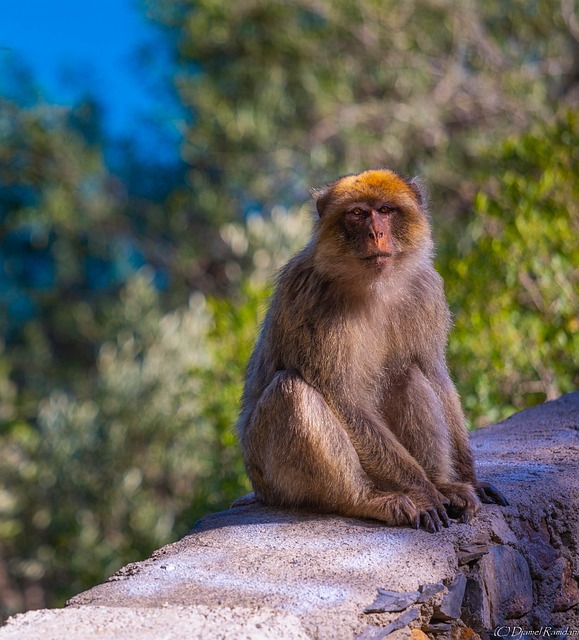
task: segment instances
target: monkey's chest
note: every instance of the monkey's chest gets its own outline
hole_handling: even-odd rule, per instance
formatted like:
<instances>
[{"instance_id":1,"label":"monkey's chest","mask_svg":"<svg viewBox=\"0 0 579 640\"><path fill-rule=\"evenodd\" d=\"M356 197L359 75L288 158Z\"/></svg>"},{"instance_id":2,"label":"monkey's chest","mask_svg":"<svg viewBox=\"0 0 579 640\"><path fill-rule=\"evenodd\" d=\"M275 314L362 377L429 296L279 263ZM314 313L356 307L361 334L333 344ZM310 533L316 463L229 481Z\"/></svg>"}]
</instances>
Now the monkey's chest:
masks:
<instances>
[{"instance_id":1,"label":"monkey's chest","mask_svg":"<svg viewBox=\"0 0 579 640\"><path fill-rule=\"evenodd\" d=\"M389 361L393 363L396 357L380 328L368 322L366 318L354 319L350 317L347 322L336 319L332 322L320 323L310 330L296 332L296 349L292 349L294 358L299 363L297 367L308 378L320 388L346 385L371 390L382 376L385 367Z\"/></svg>"}]
</instances>

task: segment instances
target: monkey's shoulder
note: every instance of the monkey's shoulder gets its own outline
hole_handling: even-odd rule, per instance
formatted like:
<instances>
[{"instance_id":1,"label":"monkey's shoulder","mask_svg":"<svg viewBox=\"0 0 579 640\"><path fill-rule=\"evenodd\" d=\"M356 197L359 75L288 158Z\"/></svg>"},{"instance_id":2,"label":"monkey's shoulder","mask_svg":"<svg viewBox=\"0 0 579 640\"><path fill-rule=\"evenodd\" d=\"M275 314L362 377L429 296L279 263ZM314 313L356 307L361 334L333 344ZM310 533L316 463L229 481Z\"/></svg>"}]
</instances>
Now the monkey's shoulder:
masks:
<instances>
[{"instance_id":1,"label":"monkey's shoulder","mask_svg":"<svg viewBox=\"0 0 579 640\"><path fill-rule=\"evenodd\" d=\"M421 303L430 301L436 303L446 304L443 279L430 261L423 261L407 272L404 276L400 278L399 289L404 292L404 298L411 301L414 300Z\"/></svg>"},{"instance_id":2,"label":"monkey's shoulder","mask_svg":"<svg viewBox=\"0 0 579 640\"><path fill-rule=\"evenodd\" d=\"M272 298L272 306L281 306L288 315L311 313L313 309L317 309L317 314L321 313L323 307L333 307L336 302L336 292L333 288L330 280L318 272L310 255L306 252L302 252L288 262L278 275L276 289Z\"/></svg>"}]
</instances>

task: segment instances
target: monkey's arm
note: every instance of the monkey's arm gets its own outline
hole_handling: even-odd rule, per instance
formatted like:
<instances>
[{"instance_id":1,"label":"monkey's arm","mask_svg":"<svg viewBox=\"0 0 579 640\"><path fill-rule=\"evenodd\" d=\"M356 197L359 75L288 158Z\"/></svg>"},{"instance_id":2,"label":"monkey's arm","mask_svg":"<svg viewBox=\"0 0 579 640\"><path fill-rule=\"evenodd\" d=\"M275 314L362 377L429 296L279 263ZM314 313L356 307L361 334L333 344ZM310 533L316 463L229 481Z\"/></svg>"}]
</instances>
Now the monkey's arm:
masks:
<instances>
[{"instance_id":1,"label":"monkey's arm","mask_svg":"<svg viewBox=\"0 0 579 640\"><path fill-rule=\"evenodd\" d=\"M460 481L473 485L479 498L486 503L495 503L507 507L508 502L504 495L490 483L480 482L476 476L473 457L469 442L467 428L458 393L449 375L446 364L443 360L436 363L423 363L423 370L442 403L445 417L449 427L456 472Z\"/></svg>"},{"instance_id":2,"label":"monkey's arm","mask_svg":"<svg viewBox=\"0 0 579 640\"><path fill-rule=\"evenodd\" d=\"M335 409L356 451L363 469L379 489L387 491L400 491L408 495L419 510L428 513L438 528L442 525L448 526L449 522L443 503L445 499L430 480L421 466L382 421L380 417L342 400Z\"/></svg>"}]
</instances>

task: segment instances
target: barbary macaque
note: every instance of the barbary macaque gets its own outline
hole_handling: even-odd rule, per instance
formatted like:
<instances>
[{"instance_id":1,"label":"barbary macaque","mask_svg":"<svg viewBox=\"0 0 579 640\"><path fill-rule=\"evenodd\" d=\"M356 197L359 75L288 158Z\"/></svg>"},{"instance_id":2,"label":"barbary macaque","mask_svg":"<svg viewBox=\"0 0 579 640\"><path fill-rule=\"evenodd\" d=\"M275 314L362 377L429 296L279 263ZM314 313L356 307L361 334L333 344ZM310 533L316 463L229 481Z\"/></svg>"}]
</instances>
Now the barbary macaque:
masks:
<instances>
[{"instance_id":1,"label":"barbary macaque","mask_svg":"<svg viewBox=\"0 0 579 640\"><path fill-rule=\"evenodd\" d=\"M451 321L441 278L433 267L433 243L423 190L416 180L407 180L386 168L343 177L313 191L318 217L310 243L281 270L273 297L248 367L238 430L246 467L257 500L272 505L305 508L352 517L376 519L393 526L412 526L433 532L449 525L450 517L469 522L482 501L509 504L497 488L477 480L460 401L445 364L445 349Z\"/></svg>"}]
</instances>

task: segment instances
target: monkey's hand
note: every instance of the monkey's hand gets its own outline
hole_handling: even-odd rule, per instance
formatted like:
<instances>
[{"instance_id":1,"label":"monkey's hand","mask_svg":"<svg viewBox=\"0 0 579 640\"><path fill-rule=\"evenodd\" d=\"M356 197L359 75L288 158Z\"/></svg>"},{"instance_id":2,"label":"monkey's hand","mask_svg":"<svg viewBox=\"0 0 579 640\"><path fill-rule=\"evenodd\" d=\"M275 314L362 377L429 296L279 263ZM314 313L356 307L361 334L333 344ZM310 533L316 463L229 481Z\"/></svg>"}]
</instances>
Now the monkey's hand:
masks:
<instances>
[{"instance_id":1,"label":"monkey's hand","mask_svg":"<svg viewBox=\"0 0 579 640\"><path fill-rule=\"evenodd\" d=\"M449 517L463 523L468 523L478 511L480 507L480 502L472 485L466 483L456 482L451 482L437 485L437 488L445 497L447 501L446 510Z\"/></svg>"},{"instance_id":2,"label":"monkey's hand","mask_svg":"<svg viewBox=\"0 0 579 640\"><path fill-rule=\"evenodd\" d=\"M483 503L494 503L503 506L508 506L509 503L506 497L495 487L492 484L484 482L477 482L476 487L476 492Z\"/></svg>"},{"instance_id":3,"label":"monkey's hand","mask_svg":"<svg viewBox=\"0 0 579 640\"><path fill-rule=\"evenodd\" d=\"M437 491L433 491L428 493L423 493L413 492L409 493L410 497L416 508L413 525L417 530L421 527L432 533L440 531L443 527L447 527L451 524L445 508L447 500L444 495Z\"/></svg>"}]
</instances>

